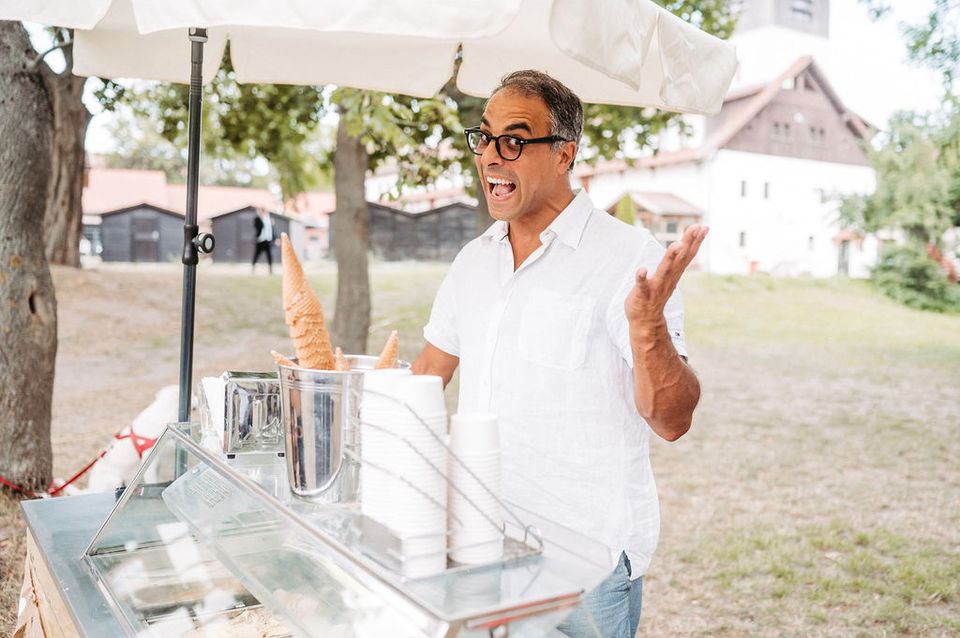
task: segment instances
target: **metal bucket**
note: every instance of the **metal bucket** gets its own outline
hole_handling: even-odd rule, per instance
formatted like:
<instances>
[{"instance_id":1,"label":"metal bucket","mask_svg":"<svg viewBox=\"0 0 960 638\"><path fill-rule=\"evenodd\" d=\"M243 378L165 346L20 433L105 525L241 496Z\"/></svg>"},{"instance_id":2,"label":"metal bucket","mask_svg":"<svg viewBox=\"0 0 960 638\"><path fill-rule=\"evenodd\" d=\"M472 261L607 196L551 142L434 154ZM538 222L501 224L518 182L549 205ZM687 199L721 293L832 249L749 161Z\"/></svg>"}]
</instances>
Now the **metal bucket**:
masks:
<instances>
[{"instance_id":1,"label":"metal bucket","mask_svg":"<svg viewBox=\"0 0 960 638\"><path fill-rule=\"evenodd\" d=\"M278 365L286 457L290 488L296 495L333 503L350 503L359 501L359 413L363 387L363 371L374 369L378 360L377 356L345 355L352 369L348 372L328 371ZM409 367L408 363L400 362L397 367Z\"/></svg>"}]
</instances>

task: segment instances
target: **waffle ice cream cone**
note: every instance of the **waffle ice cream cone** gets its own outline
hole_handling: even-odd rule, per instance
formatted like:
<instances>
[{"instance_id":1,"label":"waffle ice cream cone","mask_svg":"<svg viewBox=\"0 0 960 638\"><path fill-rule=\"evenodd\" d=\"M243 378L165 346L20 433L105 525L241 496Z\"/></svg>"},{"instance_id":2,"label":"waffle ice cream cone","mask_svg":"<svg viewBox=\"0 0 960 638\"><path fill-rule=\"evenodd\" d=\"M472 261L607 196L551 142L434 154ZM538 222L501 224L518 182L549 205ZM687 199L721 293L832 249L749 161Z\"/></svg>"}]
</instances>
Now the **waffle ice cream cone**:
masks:
<instances>
[{"instance_id":1,"label":"waffle ice cream cone","mask_svg":"<svg viewBox=\"0 0 960 638\"><path fill-rule=\"evenodd\" d=\"M394 368L397 362L399 351L399 347L398 332L394 329L391 333L381 353L378 361L375 367L377 369L385 369Z\"/></svg>"},{"instance_id":2,"label":"waffle ice cream cone","mask_svg":"<svg viewBox=\"0 0 960 638\"><path fill-rule=\"evenodd\" d=\"M326 327L322 305L307 281L300 263L287 235L284 232L281 236L283 274L282 283L285 320L289 328L290 335L294 342L299 365L305 368L324 370L333 370L335 366L334 356L329 334Z\"/></svg>"},{"instance_id":3,"label":"waffle ice cream cone","mask_svg":"<svg viewBox=\"0 0 960 638\"><path fill-rule=\"evenodd\" d=\"M340 347L335 348L335 370L338 371L345 372L350 371L350 365Z\"/></svg>"},{"instance_id":4,"label":"waffle ice cream cone","mask_svg":"<svg viewBox=\"0 0 960 638\"><path fill-rule=\"evenodd\" d=\"M290 367L300 367L295 363L293 362L279 353L271 349L271 354L277 364Z\"/></svg>"}]
</instances>

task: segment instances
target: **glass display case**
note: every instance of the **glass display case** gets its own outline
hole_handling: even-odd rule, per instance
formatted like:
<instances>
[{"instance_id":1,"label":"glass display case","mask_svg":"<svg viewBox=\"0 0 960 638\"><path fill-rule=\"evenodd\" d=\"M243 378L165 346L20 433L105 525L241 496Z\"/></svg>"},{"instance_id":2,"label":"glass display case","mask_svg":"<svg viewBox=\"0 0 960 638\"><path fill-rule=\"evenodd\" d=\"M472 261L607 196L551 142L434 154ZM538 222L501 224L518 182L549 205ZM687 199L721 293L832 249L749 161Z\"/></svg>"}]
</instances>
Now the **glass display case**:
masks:
<instances>
[{"instance_id":1,"label":"glass display case","mask_svg":"<svg viewBox=\"0 0 960 638\"><path fill-rule=\"evenodd\" d=\"M405 577L398 567L396 543L386 528L363 515L358 504L321 503L293 495L287 482L285 459L272 455L252 455L229 460L199 445L190 431L168 427L150 456L85 551L82 561L130 636L355 636L359 637L470 636L546 636L611 570L610 553L603 545L512 506L524 524L505 524L506 550L502 559L485 565L459 565L450 561L445 571L422 578Z\"/></svg>"}]
</instances>

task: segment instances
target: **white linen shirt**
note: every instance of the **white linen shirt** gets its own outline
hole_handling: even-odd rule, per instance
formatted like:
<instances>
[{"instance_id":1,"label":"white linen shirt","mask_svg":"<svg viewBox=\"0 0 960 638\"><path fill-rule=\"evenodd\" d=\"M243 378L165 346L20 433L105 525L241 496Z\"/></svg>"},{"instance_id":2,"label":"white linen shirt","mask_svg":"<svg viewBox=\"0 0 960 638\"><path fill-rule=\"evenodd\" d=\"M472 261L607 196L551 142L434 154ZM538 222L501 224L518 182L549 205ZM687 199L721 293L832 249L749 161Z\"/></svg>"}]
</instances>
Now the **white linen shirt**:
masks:
<instances>
[{"instance_id":1,"label":"white linen shirt","mask_svg":"<svg viewBox=\"0 0 960 638\"><path fill-rule=\"evenodd\" d=\"M491 411L499 417L503 471L503 496L509 501L606 544L611 551L611 564L625 550L631 562L633 579L645 573L659 537L659 503L649 459L649 427L636 410L628 327L623 304L641 266L654 272L665 251L648 231L627 225L594 206L582 190L540 236L542 245L514 272L507 222L498 221L460 251L439 289L423 336L430 344L460 359L459 412ZM674 345L685 356L682 307L678 291L668 301L664 313Z\"/></svg>"}]
</instances>

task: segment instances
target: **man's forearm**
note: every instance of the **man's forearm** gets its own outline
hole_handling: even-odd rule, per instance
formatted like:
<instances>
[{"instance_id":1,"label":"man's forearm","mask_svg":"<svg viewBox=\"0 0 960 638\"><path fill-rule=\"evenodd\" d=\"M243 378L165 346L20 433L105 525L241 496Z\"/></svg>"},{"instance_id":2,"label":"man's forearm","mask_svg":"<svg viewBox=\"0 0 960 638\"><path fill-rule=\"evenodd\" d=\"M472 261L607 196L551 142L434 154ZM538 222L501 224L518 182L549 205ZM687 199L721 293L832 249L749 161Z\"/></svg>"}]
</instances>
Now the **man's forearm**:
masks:
<instances>
[{"instance_id":1,"label":"man's forearm","mask_svg":"<svg viewBox=\"0 0 960 638\"><path fill-rule=\"evenodd\" d=\"M687 432L690 426L694 409L699 401L700 391L699 383L693 371L679 356L671 340L665 321L647 325L630 325L630 339L634 363L633 367L636 407L639 412L658 435L669 441L674 441Z\"/></svg>"}]
</instances>

